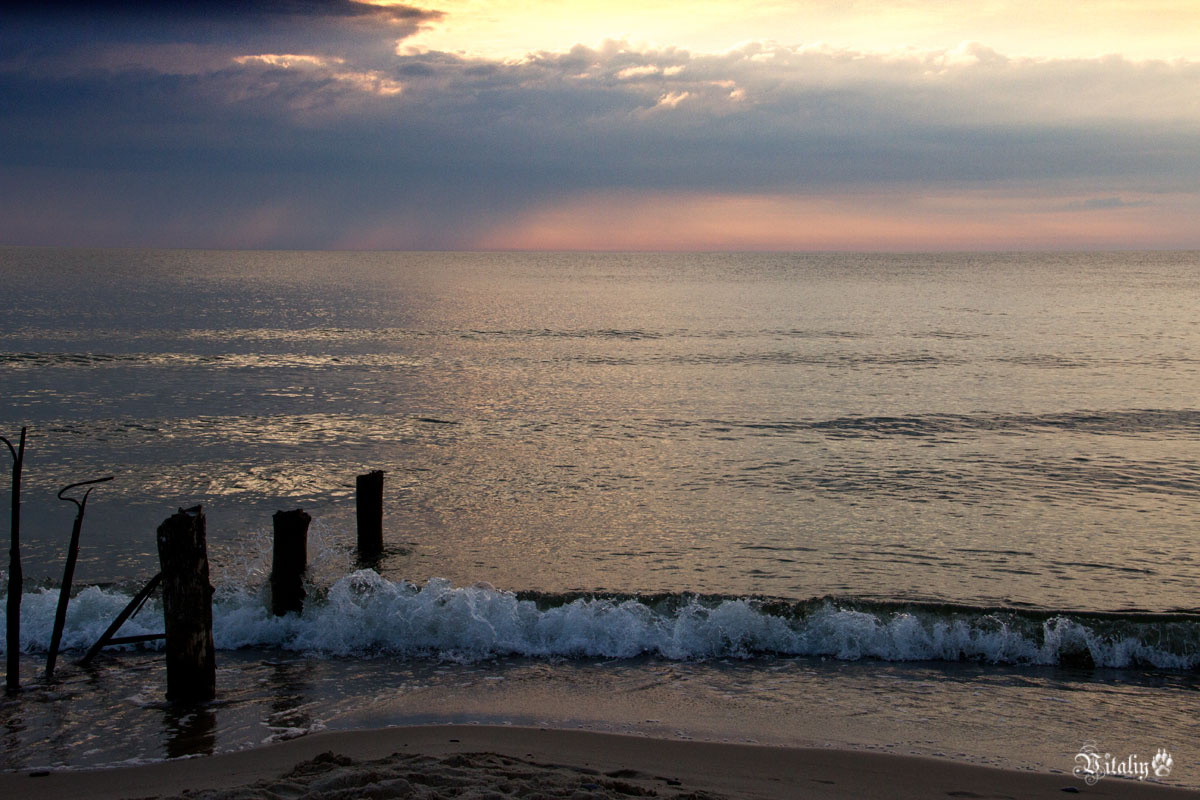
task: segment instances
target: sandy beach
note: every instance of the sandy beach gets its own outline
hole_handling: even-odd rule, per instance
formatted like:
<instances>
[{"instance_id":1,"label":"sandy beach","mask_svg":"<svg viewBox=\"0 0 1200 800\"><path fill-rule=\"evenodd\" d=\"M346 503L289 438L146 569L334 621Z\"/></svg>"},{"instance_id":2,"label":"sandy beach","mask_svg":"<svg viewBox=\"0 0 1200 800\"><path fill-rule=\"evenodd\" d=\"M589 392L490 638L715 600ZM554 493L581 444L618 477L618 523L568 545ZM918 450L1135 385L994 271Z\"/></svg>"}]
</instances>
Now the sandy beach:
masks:
<instances>
[{"instance_id":1,"label":"sandy beach","mask_svg":"<svg viewBox=\"0 0 1200 800\"><path fill-rule=\"evenodd\" d=\"M263 748L215 756L91 771L0 773L0 797L51 800L188 797L221 800L300 797L327 800L358 798L522 797L615 798L645 796L676 798L1058 798L1072 792L1098 798L1200 798L1200 793L1149 783L1105 777L1092 787L1070 775L1011 771L934 759L860 752L664 740L580 731L488 726L421 726L313 735Z\"/></svg>"}]
</instances>

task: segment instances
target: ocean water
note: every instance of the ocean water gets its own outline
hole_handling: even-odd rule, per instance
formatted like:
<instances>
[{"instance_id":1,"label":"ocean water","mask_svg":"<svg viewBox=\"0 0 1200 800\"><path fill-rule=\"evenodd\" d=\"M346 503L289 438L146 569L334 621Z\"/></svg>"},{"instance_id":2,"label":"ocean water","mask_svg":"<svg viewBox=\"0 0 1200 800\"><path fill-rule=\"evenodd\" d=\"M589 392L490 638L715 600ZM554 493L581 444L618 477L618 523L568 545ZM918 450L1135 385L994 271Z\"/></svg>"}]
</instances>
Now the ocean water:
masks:
<instances>
[{"instance_id":1,"label":"ocean water","mask_svg":"<svg viewBox=\"0 0 1200 800\"><path fill-rule=\"evenodd\" d=\"M439 721L535 724L729 740L877 748L1069 773L1085 740L1122 753L1174 753L1172 782L1198 787L1196 666L1200 666L1200 405L1200 253L884 254L351 253L55 250L0 248L6 314L0 317L0 432L12 439L29 425L22 513L24 693L0 701L0 768L95 765L241 748L314 730ZM65 643L85 649L157 566L153 530L179 506L204 506L216 592L219 702L197 712L164 705L161 658L152 647L115 652L90 671L64 664L55 683L40 678L74 506L54 499L62 485L112 474L90 497ZM312 515L310 601L302 617L271 618L265 604L272 512L301 506ZM353 476L370 469L385 469L385 557L367 566L354 557ZM153 600L124 633L157 633L162 613Z\"/></svg>"}]
</instances>

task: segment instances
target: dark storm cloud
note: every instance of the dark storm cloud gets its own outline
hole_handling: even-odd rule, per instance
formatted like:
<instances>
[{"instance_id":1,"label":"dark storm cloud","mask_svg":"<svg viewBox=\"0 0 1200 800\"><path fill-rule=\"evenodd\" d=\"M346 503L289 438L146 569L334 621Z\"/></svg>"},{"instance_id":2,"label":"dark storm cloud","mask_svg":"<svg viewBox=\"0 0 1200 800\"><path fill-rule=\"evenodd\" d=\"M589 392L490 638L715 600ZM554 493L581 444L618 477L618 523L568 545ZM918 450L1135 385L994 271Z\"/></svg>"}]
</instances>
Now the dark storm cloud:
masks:
<instances>
[{"instance_id":1,"label":"dark storm cloud","mask_svg":"<svg viewBox=\"0 0 1200 800\"><path fill-rule=\"evenodd\" d=\"M265 3L261 25L216 3L208 25L179 11L174 25L156 29L142 16L88 39L63 36L1 34L23 56L0 56L0 93L8 103L0 121L0 166L10 187L1 207L0 240L52 242L53 219L72 220L80 241L318 247L336 244L362 224L395 225L394 246L458 246L527 208L586 192L694 192L811 194L883 186L920 190L1024 184L1045 192L1100 197L1186 190L1200 182L1197 109L1186 105L1200 79L1200 66L1189 63L1135 63L1117 59L1042 61L1008 59L977 44L942 53L887 55L755 44L715 56L613 43L503 62L443 53L396 50L431 12L402 11L385 24L345 3Z\"/></svg>"},{"instance_id":2,"label":"dark storm cloud","mask_svg":"<svg viewBox=\"0 0 1200 800\"><path fill-rule=\"evenodd\" d=\"M347 0L198 0L95 0L91 2L64 2L60 0L32 1L6 3L5 15L15 19L32 19L62 23L81 18L135 18L147 21L211 19L239 19L281 16L330 17L372 17L392 20L437 19L440 13L403 5L381 6Z\"/></svg>"},{"instance_id":3,"label":"dark storm cloud","mask_svg":"<svg viewBox=\"0 0 1200 800\"><path fill-rule=\"evenodd\" d=\"M415 34L422 26L442 18L440 12L403 5L383 7L345 0L263 0L240 3L187 0L180 2L23 3L14 10L4 10L5 24L0 29L0 69L17 67L43 74L141 66L167 72L190 68L209 71L231 56L248 52L304 52L336 56L348 53L361 62L386 63L393 57L396 41Z\"/></svg>"}]
</instances>

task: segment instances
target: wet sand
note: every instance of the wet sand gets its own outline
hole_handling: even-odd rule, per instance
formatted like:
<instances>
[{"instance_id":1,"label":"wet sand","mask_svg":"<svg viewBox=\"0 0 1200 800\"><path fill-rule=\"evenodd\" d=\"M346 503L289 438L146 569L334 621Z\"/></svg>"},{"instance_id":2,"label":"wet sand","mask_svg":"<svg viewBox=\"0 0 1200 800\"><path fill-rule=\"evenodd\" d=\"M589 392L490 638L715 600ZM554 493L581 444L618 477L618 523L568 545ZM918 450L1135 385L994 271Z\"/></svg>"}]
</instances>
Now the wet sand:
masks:
<instances>
[{"instance_id":1,"label":"wet sand","mask_svg":"<svg viewBox=\"0 0 1200 800\"><path fill-rule=\"evenodd\" d=\"M1094 798L1200 798L1200 792L1109 777L1090 787L1072 775L1003 770L936 759L828 749L809 749L667 740L579 731L491 726L422 726L318 734L266 747L222 755L100 770L0 774L0 797L51 800L184 797L211 800L306 798L313 800L348 800L360 798L622 798L626 797L705 798L1062 798L1076 792Z\"/></svg>"}]
</instances>

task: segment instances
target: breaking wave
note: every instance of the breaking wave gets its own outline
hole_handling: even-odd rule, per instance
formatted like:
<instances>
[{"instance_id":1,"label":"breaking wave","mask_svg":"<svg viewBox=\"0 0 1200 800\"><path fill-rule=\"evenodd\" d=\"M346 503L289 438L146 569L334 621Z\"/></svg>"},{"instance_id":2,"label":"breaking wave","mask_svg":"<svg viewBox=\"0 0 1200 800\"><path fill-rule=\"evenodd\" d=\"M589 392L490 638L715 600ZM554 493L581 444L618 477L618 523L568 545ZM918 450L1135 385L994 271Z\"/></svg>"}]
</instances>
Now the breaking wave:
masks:
<instances>
[{"instance_id":1,"label":"breaking wave","mask_svg":"<svg viewBox=\"0 0 1200 800\"><path fill-rule=\"evenodd\" d=\"M302 615L271 616L264 591L223 586L214 603L214 637L218 649L272 648L330 657L377 656L475 661L508 656L554 659L657 657L674 660L776 656L818 656L845 660L926 661L972 661L995 664L1154 669L1193 669L1200 665L1200 614L1092 613L874 601L827 597L801 601L678 594L614 596L507 592L483 583L460 588L441 578L422 585L390 581L367 569L345 575L311 597ZM89 587L72 599L63 646L71 650L89 647L130 598L120 590ZM43 588L24 595L22 649L31 652L46 650L58 591ZM123 636L161 632L161 608L154 599L120 631Z\"/></svg>"}]
</instances>

